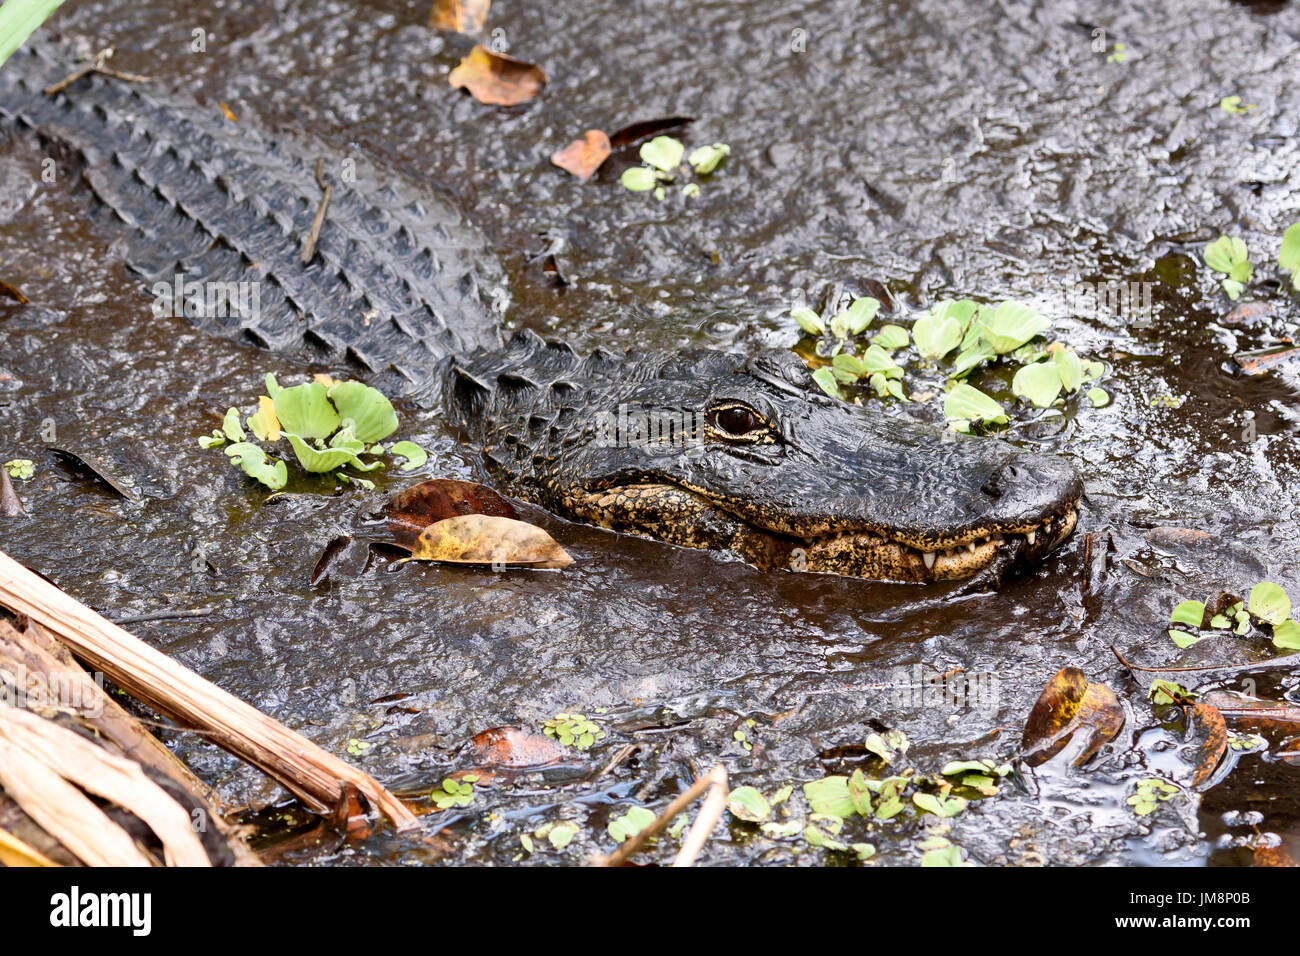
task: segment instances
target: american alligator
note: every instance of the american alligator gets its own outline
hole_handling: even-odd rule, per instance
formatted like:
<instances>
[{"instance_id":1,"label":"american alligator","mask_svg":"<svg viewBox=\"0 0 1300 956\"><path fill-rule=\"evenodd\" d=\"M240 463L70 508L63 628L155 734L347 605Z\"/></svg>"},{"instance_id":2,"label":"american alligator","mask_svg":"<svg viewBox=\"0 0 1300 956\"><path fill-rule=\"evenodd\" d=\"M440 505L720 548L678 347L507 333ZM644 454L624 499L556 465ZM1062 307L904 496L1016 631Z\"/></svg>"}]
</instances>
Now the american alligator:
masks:
<instances>
[{"instance_id":1,"label":"american alligator","mask_svg":"<svg viewBox=\"0 0 1300 956\"><path fill-rule=\"evenodd\" d=\"M375 384L441 410L479 449L497 486L564 517L696 548L731 550L755 565L913 582L988 576L1038 561L1069 535L1076 523L1081 484L1073 469L1060 458L1027 453L997 439L968 437L833 401L820 392L802 361L786 350L750 356L702 350L674 354L595 351L585 355L524 330L503 343L504 272L482 238L445 199L411 190L395 176L337 176L315 257L305 267L299 257L322 195L312 162L324 148L286 137L270 137L194 104L161 101L141 88L91 74L52 96L42 91L72 71L55 53L36 43L0 67L0 120L34 132L76 168L101 212L125 224L125 259L149 284L257 282L260 296L255 308L187 311L204 328L273 349L347 359L369 372Z\"/></svg>"}]
</instances>

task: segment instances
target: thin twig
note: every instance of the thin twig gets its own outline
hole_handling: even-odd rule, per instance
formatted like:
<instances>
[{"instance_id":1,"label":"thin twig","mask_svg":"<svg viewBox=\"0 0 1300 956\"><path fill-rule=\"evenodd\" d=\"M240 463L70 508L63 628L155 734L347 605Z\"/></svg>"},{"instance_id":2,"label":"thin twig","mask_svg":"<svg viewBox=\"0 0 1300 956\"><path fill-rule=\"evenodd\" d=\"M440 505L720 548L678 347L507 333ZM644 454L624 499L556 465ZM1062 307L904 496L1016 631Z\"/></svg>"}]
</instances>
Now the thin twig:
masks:
<instances>
[{"instance_id":1,"label":"thin twig","mask_svg":"<svg viewBox=\"0 0 1300 956\"><path fill-rule=\"evenodd\" d=\"M713 768L705 778L709 785L709 792L695 821L692 825L672 866L677 867L687 867L692 866L696 857L706 843L726 806L728 791L728 780L725 767L720 764Z\"/></svg>"},{"instance_id":2,"label":"thin twig","mask_svg":"<svg viewBox=\"0 0 1300 956\"><path fill-rule=\"evenodd\" d=\"M128 82L151 82L152 78L148 76L117 71L106 66L107 61L114 55L114 47L110 46L100 51L91 61L78 68L62 80L44 89L45 95L54 95L61 92L69 86L92 72L111 77Z\"/></svg>"},{"instance_id":3,"label":"thin twig","mask_svg":"<svg viewBox=\"0 0 1300 956\"><path fill-rule=\"evenodd\" d=\"M639 743L630 743L623 746L618 752L591 780L597 780L611 772L641 746Z\"/></svg>"},{"instance_id":4,"label":"thin twig","mask_svg":"<svg viewBox=\"0 0 1300 956\"><path fill-rule=\"evenodd\" d=\"M1144 667L1132 664L1112 645L1111 649L1121 664L1130 671L1154 673L1202 673L1208 675L1217 674L1223 676L1252 672L1290 669L1300 665L1300 653L1285 655L1281 657L1235 665L1209 665L1182 667Z\"/></svg>"},{"instance_id":5,"label":"thin twig","mask_svg":"<svg viewBox=\"0 0 1300 956\"><path fill-rule=\"evenodd\" d=\"M707 775L698 779L684 792L672 801L652 823L622 843L614 852L599 860L597 865L608 867L620 866L639 850L645 843L666 828L671 821L695 800L713 785L716 771L721 770L724 788L726 780L725 769L720 765Z\"/></svg>"},{"instance_id":6,"label":"thin twig","mask_svg":"<svg viewBox=\"0 0 1300 956\"><path fill-rule=\"evenodd\" d=\"M332 187L324 183L323 176L323 158L318 159L315 173L317 182L322 190L322 196L309 233L304 244L301 256L301 260L304 265L308 264L314 256L324 220L332 198Z\"/></svg>"}]
</instances>

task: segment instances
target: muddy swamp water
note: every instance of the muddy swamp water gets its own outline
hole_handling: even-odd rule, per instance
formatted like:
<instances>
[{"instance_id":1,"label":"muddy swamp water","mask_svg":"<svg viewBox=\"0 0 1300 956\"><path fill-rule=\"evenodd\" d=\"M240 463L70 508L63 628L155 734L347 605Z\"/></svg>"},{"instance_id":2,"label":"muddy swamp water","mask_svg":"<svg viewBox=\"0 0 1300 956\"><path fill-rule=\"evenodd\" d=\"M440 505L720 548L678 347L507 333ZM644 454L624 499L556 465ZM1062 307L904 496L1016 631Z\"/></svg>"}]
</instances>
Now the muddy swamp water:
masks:
<instances>
[{"instance_id":1,"label":"muddy swamp water","mask_svg":"<svg viewBox=\"0 0 1300 956\"><path fill-rule=\"evenodd\" d=\"M563 338L578 349L792 348L824 364L791 316L792 303L832 311L841 299L870 295L883 303L868 336L890 323L909 328L938 300L1024 301L1052 322L1044 337L1104 366L1099 406L1080 390L1049 410L1014 399L1008 360L970 380L1012 412L1001 438L1070 461L1085 483L1077 529L1042 564L988 592L756 569L730 556L612 533L519 506L575 559L560 572L390 561L363 546L382 535L388 495L427 477L490 480L480 458L451 426L413 403L397 403L401 434L430 451L418 470L381 472L374 489L275 497L195 442L259 392L268 370L286 385L337 369L205 334L182 317L158 316L66 156L49 182L40 139L7 129L0 137L0 277L31 301L0 300L0 460L33 459L34 476L15 483L28 518L0 520L2 549L90 605L196 671L419 803L451 773L479 770L472 802L424 814L422 832L283 841L314 822L276 784L194 735L165 730L162 737L291 864L580 863L617 845L607 826L637 806L657 812L715 763L768 798L794 787L762 827L727 813L698 859L704 864L855 864L860 854L815 843L871 844L873 865L914 865L945 840L973 864L1268 865L1300 853L1300 766L1295 723L1234 724L1219 772L1197 781L1200 736L1178 707L1152 705L1141 668L1237 665L1281 655L1263 630L1217 631L1182 649L1167 634L1174 607L1271 582L1299 594L1300 362L1287 360L1300 306L1276 260L1284 231L1300 219L1300 10L1290 3L1175 2L674 2L493 4L481 39L546 69L546 89L522 106L486 106L446 81L474 40L428 28L429 1L276 3L68 2L38 35L87 57L111 43L114 68L148 76L148 89L309 141L377 176L390 170L455 203L485 235L506 269L510 327ZM671 115L695 118L671 133L691 148L724 141L732 151L692 197L625 190L619 178L639 161L636 145L618 149L587 183L553 166L548 157L583 133ZM816 819L802 784L860 770L870 779L986 758L1015 769L950 817L910 804L893 816ZM1022 728L1046 683L1067 666L1116 691L1124 725L1086 764L1019 762ZM585 713L605 735L539 772L488 772L469 739L501 725L538 733L560 713ZM909 350L897 352L911 403L852 393L881 414L944 425L944 379ZM1221 674L1163 674L1202 694L1227 690L1300 706L1294 667ZM1207 244L1225 234L1245 241L1255 272L1234 302L1205 260ZM1153 778L1173 786L1150 812L1131 799ZM344 534L356 541L312 584L326 545ZM670 862L679 840L663 835L637 859ZM125 487L122 495L52 445L83 456ZM890 763L864 741L909 741Z\"/></svg>"}]
</instances>

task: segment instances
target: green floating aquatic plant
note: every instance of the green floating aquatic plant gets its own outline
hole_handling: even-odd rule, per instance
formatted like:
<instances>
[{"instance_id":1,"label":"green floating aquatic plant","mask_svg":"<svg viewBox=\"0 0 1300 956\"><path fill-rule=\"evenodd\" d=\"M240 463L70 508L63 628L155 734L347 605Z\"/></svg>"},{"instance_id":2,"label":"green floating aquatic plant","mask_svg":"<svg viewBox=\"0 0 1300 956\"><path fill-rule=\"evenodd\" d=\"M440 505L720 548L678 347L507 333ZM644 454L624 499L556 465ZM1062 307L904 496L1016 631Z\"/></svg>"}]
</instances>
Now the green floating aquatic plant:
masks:
<instances>
[{"instance_id":1,"label":"green floating aquatic plant","mask_svg":"<svg viewBox=\"0 0 1300 956\"><path fill-rule=\"evenodd\" d=\"M620 177L621 184L631 192L654 192L656 199L663 201L666 197L665 184L673 182L686 171L683 162L685 148L682 142L671 136L659 135L643 144L638 152L644 165L627 168ZM721 142L695 148L686 158L686 162L696 176L706 176L713 173L731 152L731 147ZM681 193L684 198L699 196L701 189L699 182L691 182L682 187Z\"/></svg>"},{"instance_id":2,"label":"green floating aquatic plant","mask_svg":"<svg viewBox=\"0 0 1300 956\"><path fill-rule=\"evenodd\" d=\"M281 439L287 442L301 470L314 474L334 474L337 479L373 488L373 482L343 472L344 468L365 473L386 467L383 461L361 458L386 454L381 442L396 430L399 421L391 403L381 392L360 382L323 380L282 388L273 374L266 375L266 394L258 398L258 411L242 421L239 410L232 407L225 414L221 428L197 440L203 448L216 448L231 442L224 452L248 475L275 492L284 488L289 478L285 459L271 456L264 445L274 448ZM410 441L394 443L390 453L405 459L404 471L422 466L428 453ZM254 442L249 440L244 425L253 433Z\"/></svg>"}]
</instances>

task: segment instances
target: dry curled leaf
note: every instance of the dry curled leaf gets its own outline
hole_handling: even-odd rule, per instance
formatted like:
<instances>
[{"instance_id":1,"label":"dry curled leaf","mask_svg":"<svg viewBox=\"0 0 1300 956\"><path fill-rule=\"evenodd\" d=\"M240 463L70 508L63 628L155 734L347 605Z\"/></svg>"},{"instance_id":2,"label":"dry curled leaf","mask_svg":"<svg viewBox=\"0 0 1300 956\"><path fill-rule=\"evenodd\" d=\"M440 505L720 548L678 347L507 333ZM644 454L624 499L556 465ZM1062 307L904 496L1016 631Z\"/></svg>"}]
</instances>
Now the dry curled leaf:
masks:
<instances>
[{"instance_id":1,"label":"dry curled leaf","mask_svg":"<svg viewBox=\"0 0 1300 956\"><path fill-rule=\"evenodd\" d=\"M446 30L469 34L481 32L486 20L492 0L435 0L430 15L430 28L438 30Z\"/></svg>"},{"instance_id":2,"label":"dry curled leaf","mask_svg":"<svg viewBox=\"0 0 1300 956\"><path fill-rule=\"evenodd\" d=\"M582 137L552 154L550 160L553 164L585 181L589 179L611 153L611 145L609 137L602 131L597 129L590 129L585 132Z\"/></svg>"},{"instance_id":3,"label":"dry curled leaf","mask_svg":"<svg viewBox=\"0 0 1300 956\"><path fill-rule=\"evenodd\" d=\"M509 518L517 518L517 513L510 503L490 488L479 483L449 479L431 479L404 490L391 497L388 508L387 527L395 545L411 551L421 532L433 523L455 516L474 514L494 515Z\"/></svg>"},{"instance_id":4,"label":"dry curled leaf","mask_svg":"<svg viewBox=\"0 0 1300 956\"><path fill-rule=\"evenodd\" d=\"M480 44L475 46L449 75L449 81L454 88L466 88L480 102L491 105L512 106L527 102L539 94L547 82L547 75L538 65L490 50Z\"/></svg>"},{"instance_id":5,"label":"dry curled leaf","mask_svg":"<svg viewBox=\"0 0 1300 956\"><path fill-rule=\"evenodd\" d=\"M472 514L448 518L433 524L420 533L412 549L412 559L456 563L495 565L524 565L536 568L564 568L573 560L544 529L517 520L493 515Z\"/></svg>"},{"instance_id":6,"label":"dry curled leaf","mask_svg":"<svg viewBox=\"0 0 1300 956\"><path fill-rule=\"evenodd\" d=\"M1074 762L1075 766L1082 765L1121 730L1124 723L1124 712L1114 692L1107 685L1090 683L1078 668L1068 667L1058 672L1048 683L1031 711L1024 730L1022 741L1025 751L1025 761L1030 767L1043 764L1062 751L1076 733L1081 731L1087 735L1080 753Z\"/></svg>"}]
</instances>

